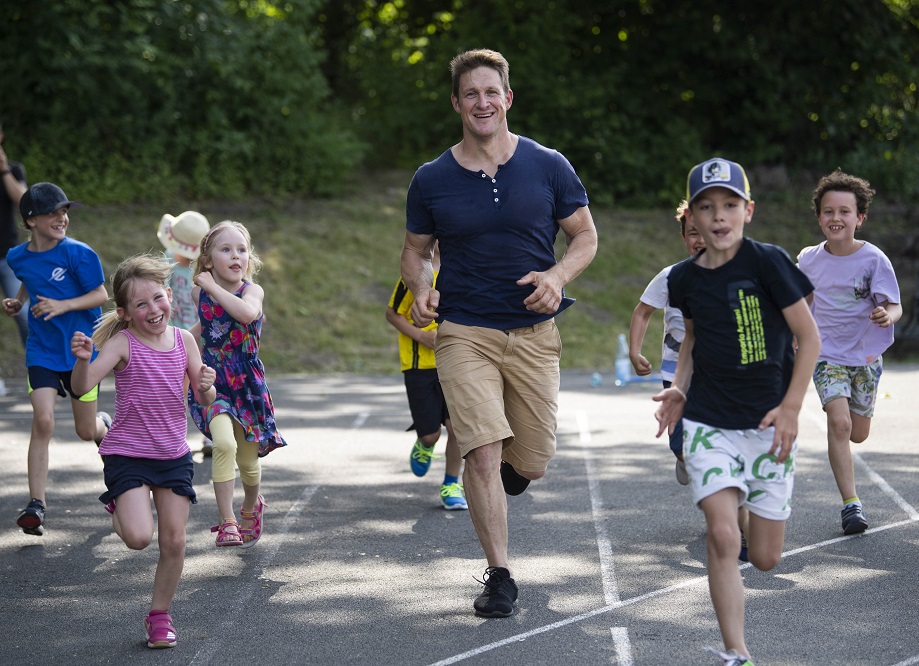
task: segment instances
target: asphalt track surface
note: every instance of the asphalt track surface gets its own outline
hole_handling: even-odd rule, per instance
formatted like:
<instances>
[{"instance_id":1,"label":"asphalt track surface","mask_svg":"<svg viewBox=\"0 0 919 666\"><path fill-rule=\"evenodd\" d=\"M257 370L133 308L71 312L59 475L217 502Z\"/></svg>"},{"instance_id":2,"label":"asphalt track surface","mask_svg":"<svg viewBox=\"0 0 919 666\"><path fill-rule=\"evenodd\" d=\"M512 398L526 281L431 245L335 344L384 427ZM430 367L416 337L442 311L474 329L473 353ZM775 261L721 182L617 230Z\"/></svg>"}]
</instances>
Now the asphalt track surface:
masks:
<instances>
[{"instance_id":1,"label":"asphalt track surface","mask_svg":"<svg viewBox=\"0 0 919 666\"><path fill-rule=\"evenodd\" d=\"M436 459L428 476L419 480L409 472L410 422L400 376L270 376L279 423L290 445L264 458L263 491L268 503L265 536L252 550L215 549L209 528L217 519L208 463L196 456L196 483L200 501L191 511L185 572L172 609L180 642L174 650L147 650L142 620L148 606L158 548L130 552L116 536L97 496L103 491L101 462L93 446L75 438L67 400L58 401L57 435L52 441L46 536L25 536L13 522L27 499L26 456L31 412L21 384L10 382L11 394L0 399L0 664L383 664L387 665L516 664L718 664L703 648L721 644L706 585L704 519L674 478L673 459L664 440L654 440L654 383L591 387L589 373L563 373L557 451L546 478L509 502L511 557L520 591L517 614L507 619L477 619L471 607L485 563L467 513L439 509L437 494L444 462ZM781 565L767 574L745 565L747 641L758 666L828 664L885 666L919 664L919 468L916 451L919 422L919 366L886 368L870 439L855 448L857 483L872 526L863 536L843 537L839 523L840 502L827 461L824 418L812 389L802 412L794 501ZM111 409L113 381L104 383L100 406Z\"/></svg>"}]
</instances>

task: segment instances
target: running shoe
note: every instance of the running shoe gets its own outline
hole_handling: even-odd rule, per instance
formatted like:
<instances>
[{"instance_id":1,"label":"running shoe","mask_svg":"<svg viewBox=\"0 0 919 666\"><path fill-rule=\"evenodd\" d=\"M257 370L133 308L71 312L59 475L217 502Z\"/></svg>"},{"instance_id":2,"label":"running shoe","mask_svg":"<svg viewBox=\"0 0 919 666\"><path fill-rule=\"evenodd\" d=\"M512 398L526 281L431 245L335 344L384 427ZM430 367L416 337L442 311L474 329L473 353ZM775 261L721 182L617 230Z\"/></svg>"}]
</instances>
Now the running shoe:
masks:
<instances>
[{"instance_id":1,"label":"running shoe","mask_svg":"<svg viewBox=\"0 0 919 666\"><path fill-rule=\"evenodd\" d=\"M726 653L711 647L707 647L706 650L715 654L722 660L722 666L754 666L753 662L747 657L740 655L735 651L732 650Z\"/></svg>"},{"instance_id":2,"label":"running shoe","mask_svg":"<svg viewBox=\"0 0 919 666\"><path fill-rule=\"evenodd\" d=\"M738 559L745 563L749 561L748 554L748 546L746 538L742 529L741 532L741 544Z\"/></svg>"},{"instance_id":3,"label":"running shoe","mask_svg":"<svg viewBox=\"0 0 919 666\"><path fill-rule=\"evenodd\" d=\"M687 486L690 482L690 481L684 460L676 459L675 472L676 479L680 485Z\"/></svg>"},{"instance_id":4,"label":"running shoe","mask_svg":"<svg viewBox=\"0 0 919 666\"><path fill-rule=\"evenodd\" d=\"M467 510L468 506L464 494L462 484L455 482L455 483L442 485L440 490L441 502L445 510Z\"/></svg>"},{"instance_id":5,"label":"running shoe","mask_svg":"<svg viewBox=\"0 0 919 666\"><path fill-rule=\"evenodd\" d=\"M504 490L507 495L515 496L519 495L525 491L531 481L517 472L510 463L502 460L500 468L500 474Z\"/></svg>"},{"instance_id":6,"label":"running shoe","mask_svg":"<svg viewBox=\"0 0 919 666\"><path fill-rule=\"evenodd\" d=\"M841 521L844 534L848 535L857 534L865 531L868 527L868 523L866 515L860 503L849 503L841 510Z\"/></svg>"},{"instance_id":7,"label":"running shoe","mask_svg":"<svg viewBox=\"0 0 919 666\"><path fill-rule=\"evenodd\" d=\"M97 412L97 418L101 419L106 427L106 435L112 424L112 418L108 413L103 411ZM97 446L101 445L102 439L94 440Z\"/></svg>"},{"instance_id":8,"label":"running shoe","mask_svg":"<svg viewBox=\"0 0 919 666\"><path fill-rule=\"evenodd\" d=\"M40 499L32 498L26 508L21 511L16 521L18 526L22 528L24 533L32 535L41 536L44 534L45 505Z\"/></svg>"},{"instance_id":9,"label":"running shoe","mask_svg":"<svg viewBox=\"0 0 919 666\"><path fill-rule=\"evenodd\" d=\"M488 567L485 573L484 580L480 582L486 587L483 591L474 601L475 614L482 617L508 617L514 614L514 603L518 596L518 587L506 568Z\"/></svg>"},{"instance_id":10,"label":"running shoe","mask_svg":"<svg viewBox=\"0 0 919 666\"><path fill-rule=\"evenodd\" d=\"M433 456L434 446L426 447L417 439L412 448L410 455L410 464L411 470L417 477L423 477L429 470Z\"/></svg>"}]
</instances>

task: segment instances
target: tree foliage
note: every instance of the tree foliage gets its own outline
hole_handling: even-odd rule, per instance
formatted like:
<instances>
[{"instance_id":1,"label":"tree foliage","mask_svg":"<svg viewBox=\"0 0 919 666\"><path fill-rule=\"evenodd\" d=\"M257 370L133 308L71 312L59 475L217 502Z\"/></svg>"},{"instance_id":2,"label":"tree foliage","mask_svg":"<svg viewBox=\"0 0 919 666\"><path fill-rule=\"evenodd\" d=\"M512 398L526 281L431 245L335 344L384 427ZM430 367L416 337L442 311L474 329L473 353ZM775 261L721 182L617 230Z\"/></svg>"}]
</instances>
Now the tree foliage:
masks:
<instances>
[{"instance_id":1,"label":"tree foliage","mask_svg":"<svg viewBox=\"0 0 919 666\"><path fill-rule=\"evenodd\" d=\"M391 0L55 0L23 0L0 9L0 110L12 155L27 162L31 176L57 180L96 200L155 199L163 196L228 197L285 192L330 192L357 165L413 167L436 156L459 138L459 123L450 106L449 60L462 49L486 47L503 51L510 63L515 96L510 129L563 151L578 169L594 200L634 205L672 203L681 195L683 177L690 165L717 153L751 166L778 167L810 179L840 165L869 179L890 198L919 196L919 90L919 2L915 0L775 0L769 3L741 0L726 6L692 0Z\"/></svg>"},{"instance_id":2,"label":"tree foliage","mask_svg":"<svg viewBox=\"0 0 919 666\"><path fill-rule=\"evenodd\" d=\"M398 159L407 165L431 158L458 138L458 122L450 116L448 62L458 51L480 47L499 49L510 61L515 100L509 117L512 129L562 150L591 185L592 197L629 203L670 203L679 196L681 179L691 165L717 152L751 165L779 165L792 171L822 173L838 165L860 173L904 198L919 194L919 130L916 123L919 38L916 3L909 0L842 0L813 2L741 0L723 8L690 0L555 0L547 3L511 2L430 1L358 2L327 2L320 16L330 16L331 8L354 19L334 36L324 22L324 34L344 56L326 63L338 94L349 99L361 136L374 137L376 161Z\"/></svg>"},{"instance_id":3,"label":"tree foliage","mask_svg":"<svg viewBox=\"0 0 919 666\"><path fill-rule=\"evenodd\" d=\"M0 55L5 69L0 84L3 123L16 157L27 161L30 176L50 179L77 187L81 196L98 201L148 199L168 195L236 197L252 193L327 192L359 161L362 150L320 71L322 53L316 46L315 0L291 0L282 6L258 0L130 1L59 0L55 2L8 3Z\"/></svg>"}]
</instances>

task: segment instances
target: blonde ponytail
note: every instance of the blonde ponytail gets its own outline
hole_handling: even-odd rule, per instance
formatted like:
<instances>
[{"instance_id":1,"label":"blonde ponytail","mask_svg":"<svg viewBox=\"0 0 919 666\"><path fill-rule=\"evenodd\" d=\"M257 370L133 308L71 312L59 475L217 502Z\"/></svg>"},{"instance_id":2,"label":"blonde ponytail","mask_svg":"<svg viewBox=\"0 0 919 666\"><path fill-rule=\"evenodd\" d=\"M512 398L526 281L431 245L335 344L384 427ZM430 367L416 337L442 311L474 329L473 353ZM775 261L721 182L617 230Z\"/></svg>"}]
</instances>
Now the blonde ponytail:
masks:
<instances>
[{"instance_id":1,"label":"blonde ponytail","mask_svg":"<svg viewBox=\"0 0 919 666\"><path fill-rule=\"evenodd\" d=\"M117 308L104 313L96 322L93 330L92 341L96 349L101 349L107 341L119 332L127 328L129 323L119 318Z\"/></svg>"}]
</instances>

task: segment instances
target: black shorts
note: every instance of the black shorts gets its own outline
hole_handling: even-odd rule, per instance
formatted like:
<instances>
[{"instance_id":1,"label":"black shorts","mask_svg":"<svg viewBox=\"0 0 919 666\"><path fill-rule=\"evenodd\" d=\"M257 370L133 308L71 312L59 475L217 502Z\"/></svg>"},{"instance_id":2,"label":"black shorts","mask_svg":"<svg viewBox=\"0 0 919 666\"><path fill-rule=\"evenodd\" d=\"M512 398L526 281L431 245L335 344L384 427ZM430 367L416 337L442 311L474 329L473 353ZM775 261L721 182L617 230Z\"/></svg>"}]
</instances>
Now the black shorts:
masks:
<instances>
[{"instance_id":1,"label":"black shorts","mask_svg":"<svg viewBox=\"0 0 919 666\"><path fill-rule=\"evenodd\" d=\"M412 369L403 372L406 391L413 423L407 430L415 430L419 437L441 432L440 427L450 418L447 406L439 380L436 369Z\"/></svg>"},{"instance_id":2,"label":"black shorts","mask_svg":"<svg viewBox=\"0 0 919 666\"><path fill-rule=\"evenodd\" d=\"M85 402L92 402L98 400L99 387L98 385L82 396L76 395L73 391L71 385L72 371L57 371L39 366L28 366L28 389L30 394L34 389L45 388L54 388L60 397L66 397L68 393L72 398Z\"/></svg>"},{"instance_id":3,"label":"black shorts","mask_svg":"<svg viewBox=\"0 0 919 666\"><path fill-rule=\"evenodd\" d=\"M112 455L103 456L104 468L104 481L108 490L98 498L105 505L125 492L134 488L145 486L170 489L176 494L188 497L193 504L197 504L196 493L192 484L194 472L194 464L191 451L179 458L170 460L163 460Z\"/></svg>"}]
</instances>

